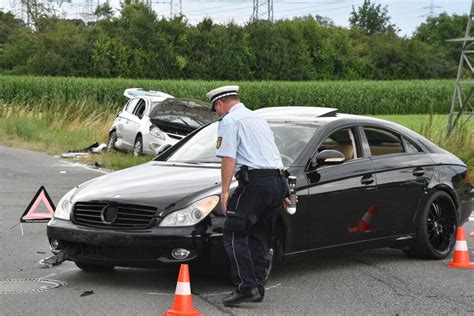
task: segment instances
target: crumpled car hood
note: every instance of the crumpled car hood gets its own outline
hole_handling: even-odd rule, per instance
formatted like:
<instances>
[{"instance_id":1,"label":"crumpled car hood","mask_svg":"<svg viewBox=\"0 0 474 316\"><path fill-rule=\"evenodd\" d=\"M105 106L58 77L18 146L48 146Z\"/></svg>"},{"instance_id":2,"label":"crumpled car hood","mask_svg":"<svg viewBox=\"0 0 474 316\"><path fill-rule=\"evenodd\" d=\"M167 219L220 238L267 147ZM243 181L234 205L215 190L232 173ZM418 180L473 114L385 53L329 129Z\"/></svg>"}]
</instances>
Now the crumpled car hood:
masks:
<instances>
[{"instance_id":1,"label":"crumpled car hood","mask_svg":"<svg viewBox=\"0 0 474 316\"><path fill-rule=\"evenodd\" d=\"M160 162L153 161L148 163L126 169L102 176L80 186L74 195L73 202L106 201L117 203L126 203L153 206L158 208L158 210L163 210L172 204L183 200L187 201L186 197L198 196L204 192L212 188L220 187L220 170L218 165L208 166L182 163ZM177 206L183 203L177 203Z\"/></svg>"}]
</instances>

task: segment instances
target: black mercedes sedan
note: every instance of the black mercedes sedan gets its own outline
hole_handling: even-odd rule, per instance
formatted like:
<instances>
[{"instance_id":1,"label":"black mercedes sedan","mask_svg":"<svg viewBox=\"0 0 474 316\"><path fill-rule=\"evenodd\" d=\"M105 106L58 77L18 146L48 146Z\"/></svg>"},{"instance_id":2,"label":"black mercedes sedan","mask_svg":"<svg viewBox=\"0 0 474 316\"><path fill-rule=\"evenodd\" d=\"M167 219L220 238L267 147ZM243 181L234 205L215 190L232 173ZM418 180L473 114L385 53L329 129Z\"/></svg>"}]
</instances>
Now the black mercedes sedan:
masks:
<instances>
[{"instance_id":1,"label":"black mercedes sedan","mask_svg":"<svg viewBox=\"0 0 474 316\"><path fill-rule=\"evenodd\" d=\"M338 113L336 109L305 107L280 107L256 110L270 123L285 166L290 174L297 177L296 191L299 200L295 214L290 215L282 209L274 226L273 262L302 253L338 248L365 249L381 247L398 247L411 256L433 259L447 258L454 246L457 227L466 222L473 209L474 192L466 165L454 155L440 148L422 136L400 125L379 119ZM53 219L48 223L47 233L53 254L68 249L68 258L84 270L106 270L118 266L153 267L165 264L189 262L202 263L226 263L226 257L222 241L222 229L225 218L219 206L220 192L220 161L215 155L218 122L213 122L193 132L150 162L99 177L73 188L59 202Z\"/></svg>"}]
</instances>

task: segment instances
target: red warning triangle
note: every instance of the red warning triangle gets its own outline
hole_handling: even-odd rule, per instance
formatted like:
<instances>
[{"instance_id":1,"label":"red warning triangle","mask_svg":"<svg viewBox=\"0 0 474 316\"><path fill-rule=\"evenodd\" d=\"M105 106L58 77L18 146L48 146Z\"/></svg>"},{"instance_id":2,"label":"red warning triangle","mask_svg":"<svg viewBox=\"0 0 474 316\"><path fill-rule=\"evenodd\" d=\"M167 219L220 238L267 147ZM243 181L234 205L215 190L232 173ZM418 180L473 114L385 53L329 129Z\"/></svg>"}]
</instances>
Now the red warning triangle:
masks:
<instances>
[{"instance_id":1,"label":"red warning triangle","mask_svg":"<svg viewBox=\"0 0 474 316\"><path fill-rule=\"evenodd\" d=\"M25 211L20 218L20 222L42 222L47 221L52 218L54 214L55 206L43 185L41 186L28 206Z\"/></svg>"}]
</instances>

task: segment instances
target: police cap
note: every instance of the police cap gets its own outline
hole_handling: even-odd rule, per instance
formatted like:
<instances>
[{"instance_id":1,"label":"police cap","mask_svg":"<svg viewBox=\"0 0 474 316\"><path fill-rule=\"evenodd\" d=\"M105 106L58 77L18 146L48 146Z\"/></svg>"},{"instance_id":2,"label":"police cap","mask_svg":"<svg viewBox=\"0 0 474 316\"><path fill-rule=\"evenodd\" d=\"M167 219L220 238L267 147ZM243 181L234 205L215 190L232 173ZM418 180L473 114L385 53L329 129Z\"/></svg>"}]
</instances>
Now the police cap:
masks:
<instances>
[{"instance_id":1,"label":"police cap","mask_svg":"<svg viewBox=\"0 0 474 316\"><path fill-rule=\"evenodd\" d=\"M211 109L214 113L215 111L215 106L214 102L224 97L231 96L238 96L239 86L233 86L225 86L214 89L208 92L206 95L210 100L210 101L212 103L212 107Z\"/></svg>"}]
</instances>

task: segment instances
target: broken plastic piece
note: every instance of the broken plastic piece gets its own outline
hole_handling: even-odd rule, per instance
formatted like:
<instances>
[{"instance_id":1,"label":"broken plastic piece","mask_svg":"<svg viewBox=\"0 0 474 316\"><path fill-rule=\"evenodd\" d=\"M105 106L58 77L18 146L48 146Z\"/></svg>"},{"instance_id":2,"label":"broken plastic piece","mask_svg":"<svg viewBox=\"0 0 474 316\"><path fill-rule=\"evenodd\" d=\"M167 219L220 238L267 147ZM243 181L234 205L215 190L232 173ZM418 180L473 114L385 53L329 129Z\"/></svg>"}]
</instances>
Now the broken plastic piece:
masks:
<instances>
[{"instance_id":1,"label":"broken plastic piece","mask_svg":"<svg viewBox=\"0 0 474 316\"><path fill-rule=\"evenodd\" d=\"M94 153L99 153L106 150L107 146L107 144L103 143L95 147L91 148L91 151Z\"/></svg>"},{"instance_id":2,"label":"broken plastic piece","mask_svg":"<svg viewBox=\"0 0 474 316\"><path fill-rule=\"evenodd\" d=\"M75 249L68 249L68 248L60 251L59 253L49 257L40 260L39 263L50 268L52 267L60 264L67 260L75 251Z\"/></svg>"},{"instance_id":3,"label":"broken plastic piece","mask_svg":"<svg viewBox=\"0 0 474 316\"><path fill-rule=\"evenodd\" d=\"M94 294L95 293L91 290L89 291L85 291L79 296L82 297Z\"/></svg>"},{"instance_id":4,"label":"broken plastic piece","mask_svg":"<svg viewBox=\"0 0 474 316\"><path fill-rule=\"evenodd\" d=\"M100 153L106 150L107 146L108 145L103 143L99 145L99 143L95 142L95 143L87 147L82 149L72 150L66 152L62 154L61 155L62 158L76 158L81 156L85 156L92 152L93 153Z\"/></svg>"}]
</instances>

